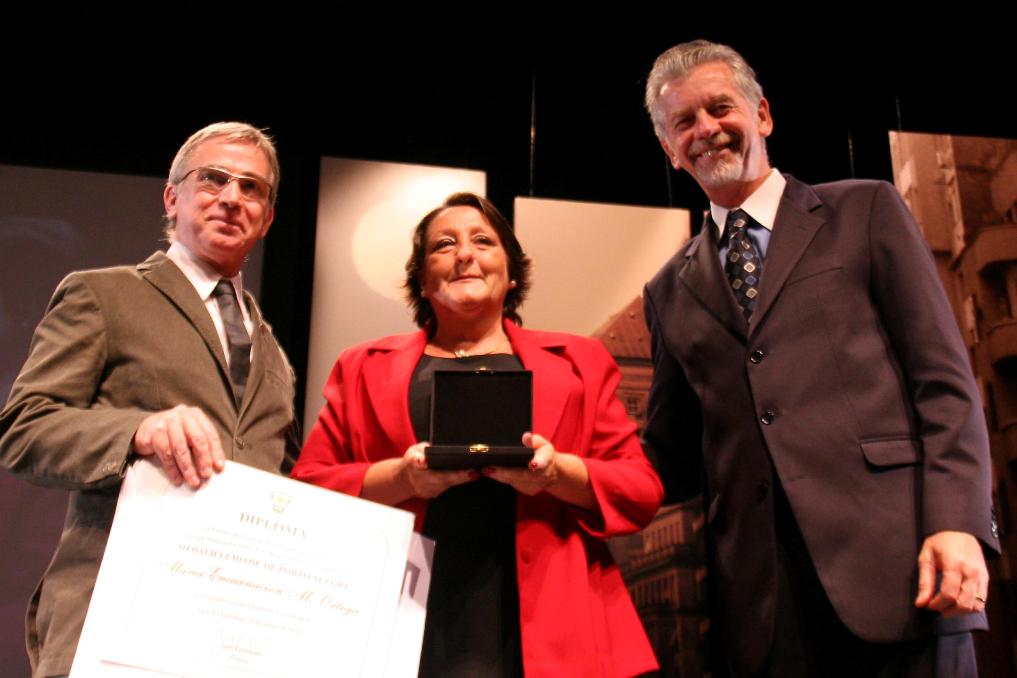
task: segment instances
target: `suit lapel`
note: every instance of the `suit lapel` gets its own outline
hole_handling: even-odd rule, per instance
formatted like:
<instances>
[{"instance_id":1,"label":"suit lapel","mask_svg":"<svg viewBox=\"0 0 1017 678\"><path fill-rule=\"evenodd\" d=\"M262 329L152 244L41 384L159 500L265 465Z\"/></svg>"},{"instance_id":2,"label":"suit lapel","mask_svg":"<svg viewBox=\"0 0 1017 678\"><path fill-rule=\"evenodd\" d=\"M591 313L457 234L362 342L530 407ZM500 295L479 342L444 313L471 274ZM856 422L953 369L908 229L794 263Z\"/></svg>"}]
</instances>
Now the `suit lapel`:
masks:
<instances>
[{"instance_id":1,"label":"suit lapel","mask_svg":"<svg viewBox=\"0 0 1017 678\"><path fill-rule=\"evenodd\" d=\"M229 383L229 371L219 338L207 309L192 285L176 265L162 252L156 252L137 267L142 277L164 294L189 320L196 329L216 361L227 384Z\"/></svg>"},{"instance_id":2,"label":"suit lapel","mask_svg":"<svg viewBox=\"0 0 1017 678\"><path fill-rule=\"evenodd\" d=\"M528 332L505 320L504 326L514 351L525 369L533 372L533 431L550 440L554 438L563 415L569 394L569 385L574 377L571 363L556 352L564 349L564 344L554 339L554 335L537 334Z\"/></svg>"},{"instance_id":3,"label":"suit lapel","mask_svg":"<svg viewBox=\"0 0 1017 678\"><path fill-rule=\"evenodd\" d=\"M812 213L822 203L810 187L788 176L788 182L780 202L769 247L764 262L760 285L760 295L751 320L750 331L754 331L765 318L791 273L803 255L825 220Z\"/></svg>"},{"instance_id":4,"label":"suit lapel","mask_svg":"<svg viewBox=\"0 0 1017 678\"><path fill-rule=\"evenodd\" d=\"M735 335L744 339L747 334L748 326L731 290L730 285L720 265L716 234L717 229L707 211L701 232L692 243L686 253L687 263L679 273L679 278L697 300L724 326Z\"/></svg>"},{"instance_id":5,"label":"suit lapel","mask_svg":"<svg viewBox=\"0 0 1017 678\"><path fill-rule=\"evenodd\" d=\"M367 350L372 354L366 360L363 372L363 380L371 405L370 410L377 416L380 427L392 441L395 449L404 450L417 442L409 413L409 391L412 374L422 355L426 344L426 333L422 331L412 335L400 335L383 339Z\"/></svg>"}]
</instances>

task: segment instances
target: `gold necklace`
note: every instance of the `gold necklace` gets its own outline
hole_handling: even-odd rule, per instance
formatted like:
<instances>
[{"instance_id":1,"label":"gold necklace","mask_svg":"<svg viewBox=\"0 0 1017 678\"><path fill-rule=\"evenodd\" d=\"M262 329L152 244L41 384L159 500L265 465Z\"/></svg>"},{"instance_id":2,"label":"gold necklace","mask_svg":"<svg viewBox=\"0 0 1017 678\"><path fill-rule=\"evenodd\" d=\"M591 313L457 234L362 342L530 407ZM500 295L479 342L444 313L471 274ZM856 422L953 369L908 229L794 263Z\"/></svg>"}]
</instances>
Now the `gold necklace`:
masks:
<instances>
[{"instance_id":1,"label":"gold necklace","mask_svg":"<svg viewBox=\"0 0 1017 678\"><path fill-rule=\"evenodd\" d=\"M461 348L451 350L432 344L433 347L445 353L450 353L454 358L459 359L471 357L476 357L495 354L504 346L510 345L506 337L500 341L490 350L482 352L471 352Z\"/></svg>"}]
</instances>

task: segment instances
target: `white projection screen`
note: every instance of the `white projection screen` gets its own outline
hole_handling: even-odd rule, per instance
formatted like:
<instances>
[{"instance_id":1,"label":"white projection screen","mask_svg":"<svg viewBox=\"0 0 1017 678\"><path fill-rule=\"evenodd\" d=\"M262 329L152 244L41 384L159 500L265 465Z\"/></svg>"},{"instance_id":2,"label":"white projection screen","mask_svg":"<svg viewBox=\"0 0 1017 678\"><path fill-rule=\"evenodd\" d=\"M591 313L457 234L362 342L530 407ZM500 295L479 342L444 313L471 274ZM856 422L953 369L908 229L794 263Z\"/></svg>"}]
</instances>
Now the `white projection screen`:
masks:
<instances>
[{"instance_id":1,"label":"white projection screen","mask_svg":"<svg viewBox=\"0 0 1017 678\"><path fill-rule=\"evenodd\" d=\"M321 162L308 361L304 435L308 434L324 402L320 391L341 350L364 341L416 329L403 295L404 265L411 251L411 233L421 218L453 192L466 191L485 195L486 175L481 171L325 157Z\"/></svg>"},{"instance_id":2,"label":"white projection screen","mask_svg":"<svg viewBox=\"0 0 1017 678\"><path fill-rule=\"evenodd\" d=\"M527 328L562 331L589 336L642 293L643 286L690 235L689 211L682 209L658 208L516 197L514 214L517 235L533 262L531 291L520 312Z\"/></svg>"}]
</instances>

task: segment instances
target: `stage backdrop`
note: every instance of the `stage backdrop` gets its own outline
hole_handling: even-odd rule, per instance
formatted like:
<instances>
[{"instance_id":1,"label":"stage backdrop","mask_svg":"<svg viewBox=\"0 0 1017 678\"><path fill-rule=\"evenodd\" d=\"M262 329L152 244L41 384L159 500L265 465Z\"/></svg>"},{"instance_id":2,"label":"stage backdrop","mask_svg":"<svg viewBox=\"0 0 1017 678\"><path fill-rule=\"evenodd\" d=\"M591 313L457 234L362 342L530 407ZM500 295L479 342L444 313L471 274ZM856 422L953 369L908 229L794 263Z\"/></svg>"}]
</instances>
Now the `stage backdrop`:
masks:
<instances>
[{"instance_id":1,"label":"stage backdrop","mask_svg":"<svg viewBox=\"0 0 1017 678\"><path fill-rule=\"evenodd\" d=\"M162 196L164 179L157 178L33 168L0 165L0 370L0 402L6 402L10 387L27 355L30 338L57 283L71 270L137 263L166 244L162 240ZM0 561L0 674L14 678L30 675L24 647L24 620L27 604L59 538L67 499L67 492L41 488L6 473L0 473L0 541L9 557ZM245 284L258 295L262 251L256 249L245 266Z\"/></svg>"},{"instance_id":2,"label":"stage backdrop","mask_svg":"<svg viewBox=\"0 0 1017 678\"><path fill-rule=\"evenodd\" d=\"M404 267L411 250L411 232L422 217L452 193L466 191L484 195L486 182L485 172L429 166L331 158L322 158L321 165L305 407L305 438L323 405L322 388L341 350L364 341L416 329L403 296Z\"/></svg>"},{"instance_id":3,"label":"stage backdrop","mask_svg":"<svg viewBox=\"0 0 1017 678\"><path fill-rule=\"evenodd\" d=\"M889 132L895 184L918 221L931 248L967 348L980 389L990 436L994 472L993 476L994 504L997 510L1003 556L990 561L990 589L987 608L991 632L976 635L979 668L985 676L1017 675L1017 579L1013 570L1017 560L1017 140L898 132Z\"/></svg>"},{"instance_id":4,"label":"stage backdrop","mask_svg":"<svg viewBox=\"0 0 1017 678\"><path fill-rule=\"evenodd\" d=\"M533 261L532 289L521 313L527 327L590 335L642 293L643 286L689 236L689 216L686 210L516 197L514 209L516 232L524 248Z\"/></svg>"}]
</instances>

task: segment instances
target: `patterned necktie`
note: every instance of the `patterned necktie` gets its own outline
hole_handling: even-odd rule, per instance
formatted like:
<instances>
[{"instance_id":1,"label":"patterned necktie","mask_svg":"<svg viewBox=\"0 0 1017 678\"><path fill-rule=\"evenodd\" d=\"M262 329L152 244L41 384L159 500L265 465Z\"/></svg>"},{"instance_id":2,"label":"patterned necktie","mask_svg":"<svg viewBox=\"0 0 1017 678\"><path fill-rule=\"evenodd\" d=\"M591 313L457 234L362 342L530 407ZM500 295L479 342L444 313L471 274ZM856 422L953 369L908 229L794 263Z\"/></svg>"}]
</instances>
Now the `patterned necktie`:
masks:
<instances>
[{"instance_id":1,"label":"patterned necktie","mask_svg":"<svg viewBox=\"0 0 1017 678\"><path fill-rule=\"evenodd\" d=\"M242 402L250 367L250 358L251 340L244 323L233 285L230 281L224 279L219 281L214 289L213 294L217 302L226 332L229 349L229 360L231 380L237 405Z\"/></svg>"},{"instance_id":2,"label":"patterned necktie","mask_svg":"<svg viewBox=\"0 0 1017 678\"><path fill-rule=\"evenodd\" d=\"M747 228L750 218L742 209L729 211L726 224L729 245L725 270L736 299L747 321L750 319L756 302L762 265L761 259L747 232Z\"/></svg>"}]
</instances>

